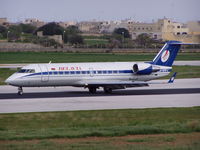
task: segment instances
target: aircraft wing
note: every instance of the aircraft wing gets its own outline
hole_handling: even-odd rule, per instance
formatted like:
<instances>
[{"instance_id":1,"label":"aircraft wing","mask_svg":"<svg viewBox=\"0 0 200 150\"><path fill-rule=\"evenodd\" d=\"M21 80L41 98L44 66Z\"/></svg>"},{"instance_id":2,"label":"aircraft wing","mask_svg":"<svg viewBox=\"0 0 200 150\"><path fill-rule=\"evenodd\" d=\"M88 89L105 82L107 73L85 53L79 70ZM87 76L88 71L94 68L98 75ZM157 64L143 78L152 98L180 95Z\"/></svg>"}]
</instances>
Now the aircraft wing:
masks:
<instances>
[{"instance_id":1,"label":"aircraft wing","mask_svg":"<svg viewBox=\"0 0 200 150\"><path fill-rule=\"evenodd\" d=\"M85 87L105 87L115 89L123 89L129 87L140 87L149 86L147 82L133 82L129 81L131 82L104 82L106 83L98 82L90 82L85 84Z\"/></svg>"},{"instance_id":2,"label":"aircraft wing","mask_svg":"<svg viewBox=\"0 0 200 150\"><path fill-rule=\"evenodd\" d=\"M140 81L136 81L122 82L124 81L118 82L109 81L102 83L104 82L93 81L89 81L89 82L84 84L86 88L87 87L105 87L115 89L122 89L130 87L142 87L149 86L149 84L166 84L173 83L174 80L176 76L177 72L176 72L170 77L169 81L165 82L159 82L153 81L155 82L148 81L150 82Z\"/></svg>"}]
</instances>

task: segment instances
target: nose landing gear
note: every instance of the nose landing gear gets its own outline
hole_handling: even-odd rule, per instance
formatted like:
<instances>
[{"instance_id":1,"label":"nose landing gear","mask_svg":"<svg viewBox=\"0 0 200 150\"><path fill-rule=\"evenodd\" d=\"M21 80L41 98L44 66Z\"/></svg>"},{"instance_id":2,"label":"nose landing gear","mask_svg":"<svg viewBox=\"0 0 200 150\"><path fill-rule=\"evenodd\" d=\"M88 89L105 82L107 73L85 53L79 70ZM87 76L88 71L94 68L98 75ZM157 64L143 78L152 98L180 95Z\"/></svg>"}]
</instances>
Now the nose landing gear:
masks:
<instances>
[{"instance_id":1,"label":"nose landing gear","mask_svg":"<svg viewBox=\"0 0 200 150\"><path fill-rule=\"evenodd\" d=\"M18 87L18 93L16 94L21 95L23 94L23 91L22 87Z\"/></svg>"}]
</instances>

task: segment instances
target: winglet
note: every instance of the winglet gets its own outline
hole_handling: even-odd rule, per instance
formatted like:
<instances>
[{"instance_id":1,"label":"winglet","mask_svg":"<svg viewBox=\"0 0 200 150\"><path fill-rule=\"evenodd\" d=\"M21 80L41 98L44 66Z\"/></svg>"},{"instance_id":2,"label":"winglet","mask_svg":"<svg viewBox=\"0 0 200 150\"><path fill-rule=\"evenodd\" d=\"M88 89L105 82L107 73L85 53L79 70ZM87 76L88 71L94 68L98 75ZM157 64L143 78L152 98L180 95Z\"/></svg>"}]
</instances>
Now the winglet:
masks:
<instances>
[{"instance_id":1,"label":"winglet","mask_svg":"<svg viewBox=\"0 0 200 150\"><path fill-rule=\"evenodd\" d=\"M175 72L171 77L168 82L169 83L173 83L175 79L177 72Z\"/></svg>"}]
</instances>

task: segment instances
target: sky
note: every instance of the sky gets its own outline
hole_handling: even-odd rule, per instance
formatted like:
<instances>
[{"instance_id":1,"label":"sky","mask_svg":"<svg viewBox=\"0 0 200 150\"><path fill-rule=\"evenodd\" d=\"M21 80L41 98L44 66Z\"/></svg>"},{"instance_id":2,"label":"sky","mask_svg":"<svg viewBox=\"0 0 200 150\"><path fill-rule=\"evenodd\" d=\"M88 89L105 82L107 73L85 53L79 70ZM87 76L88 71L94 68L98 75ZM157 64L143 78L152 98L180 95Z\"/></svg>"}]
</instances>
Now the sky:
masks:
<instances>
[{"instance_id":1,"label":"sky","mask_svg":"<svg viewBox=\"0 0 200 150\"><path fill-rule=\"evenodd\" d=\"M0 19L5 17L11 22L18 22L23 21L27 18L36 18L43 21L47 22L56 21L82 21L101 20L99 21L108 20L118 20L131 19L136 21L145 22L151 22L166 17L178 22L183 22L199 20L200 22L200 0L0 0Z\"/></svg>"}]
</instances>

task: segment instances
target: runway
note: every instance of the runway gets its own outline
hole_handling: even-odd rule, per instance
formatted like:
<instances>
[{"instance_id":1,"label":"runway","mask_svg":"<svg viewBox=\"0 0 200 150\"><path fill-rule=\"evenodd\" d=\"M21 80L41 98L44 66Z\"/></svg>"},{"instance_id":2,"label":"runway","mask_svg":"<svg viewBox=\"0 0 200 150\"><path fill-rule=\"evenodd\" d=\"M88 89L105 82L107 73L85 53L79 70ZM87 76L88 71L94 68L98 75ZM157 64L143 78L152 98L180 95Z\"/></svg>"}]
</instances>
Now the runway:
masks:
<instances>
[{"instance_id":1,"label":"runway","mask_svg":"<svg viewBox=\"0 0 200 150\"><path fill-rule=\"evenodd\" d=\"M195 79L176 79L174 84L154 84L149 87L135 88L130 88L123 90L119 90L115 91L111 94L104 94L102 89L98 90L97 94L90 94L87 89L70 87L59 87L55 88L51 87L45 88L24 88L24 95L20 96L17 95L17 88L10 86L0 86L0 113L8 113L31 112L37 112L60 111L90 110L118 109L146 108L169 107L185 107L200 106L200 78ZM157 81L155 82L164 82L164 80Z\"/></svg>"}]
</instances>

